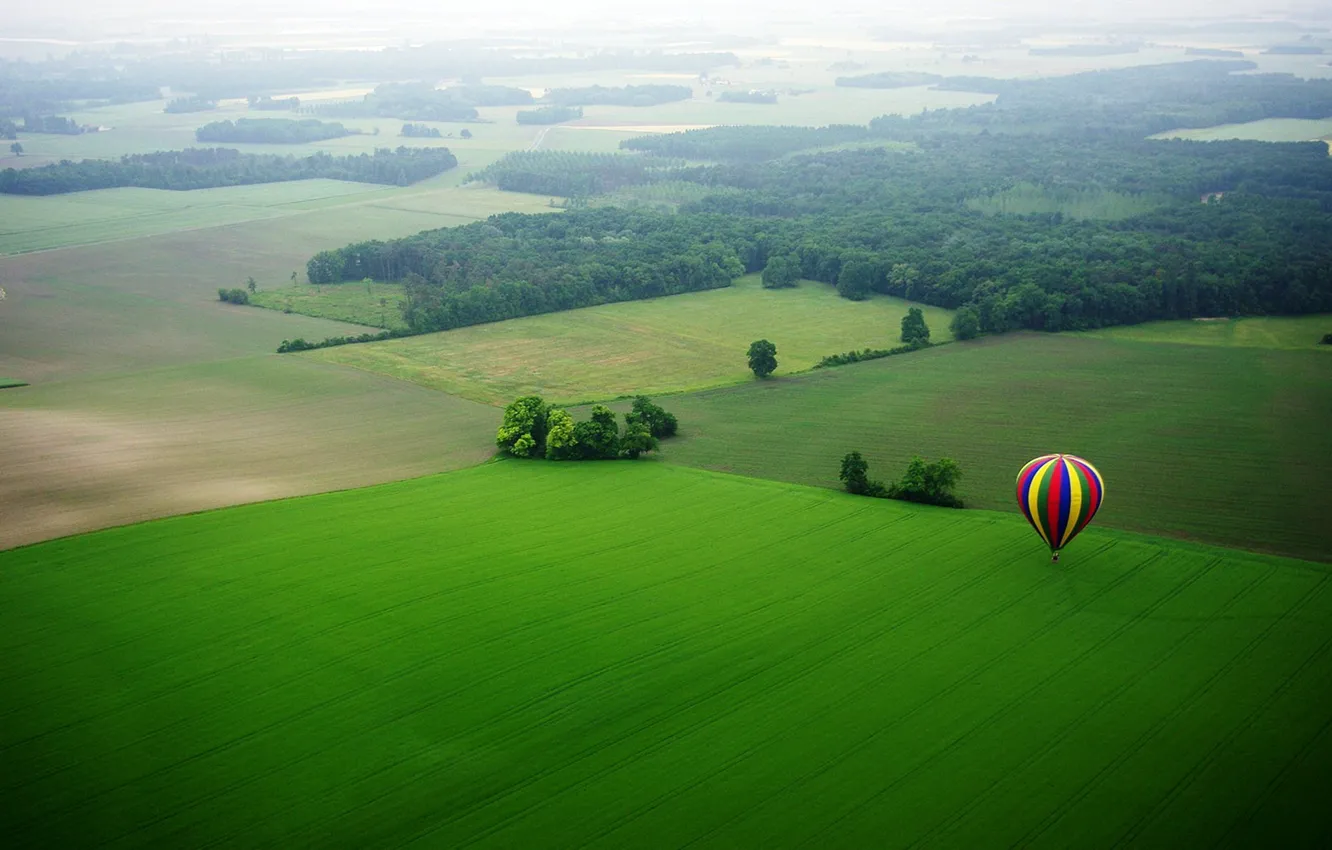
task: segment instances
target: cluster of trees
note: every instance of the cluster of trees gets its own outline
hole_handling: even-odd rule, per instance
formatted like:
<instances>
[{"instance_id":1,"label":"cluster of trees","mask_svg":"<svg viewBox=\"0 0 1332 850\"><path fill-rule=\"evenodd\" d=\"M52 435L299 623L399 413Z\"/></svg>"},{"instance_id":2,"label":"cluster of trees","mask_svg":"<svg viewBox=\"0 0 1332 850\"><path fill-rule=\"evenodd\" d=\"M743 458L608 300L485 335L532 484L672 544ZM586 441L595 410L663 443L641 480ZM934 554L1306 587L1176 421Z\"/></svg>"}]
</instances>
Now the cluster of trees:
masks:
<instances>
[{"instance_id":1,"label":"cluster of trees","mask_svg":"<svg viewBox=\"0 0 1332 850\"><path fill-rule=\"evenodd\" d=\"M778 102L777 92L772 91L749 90L744 92L734 91L724 91L716 98L720 102L776 105Z\"/></svg>"},{"instance_id":2,"label":"cluster of trees","mask_svg":"<svg viewBox=\"0 0 1332 850\"><path fill-rule=\"evenodd\" d=\"M359 101L320 106L319 110L326 114L357 117L386 117L419 121L470 121L478 118L477 107L492 106L527 105L535 100L527 89L496 85L466 84L439 89L428 83L383 83Z\"/></svg>"},{"instance_id":3,"label":"cluster of trees","mask_svg":"<svg viewBox=\"0 0 1332 850\"><path fill-rule=\"evenodd\" d=\"M424 124L404 123L399 134L404 137L423 138L442 138L441 131L437 128L431 127Z\"/></svg>"},{"instance_id":4,"label":"cluster of trees","mask_svg":"<svg viewBox=\"0 0 1332 850\"><path fill-rule=\"evenodd\" d=\"M868 464L858 451L852 451L842 459L839 477L847 491L856 495L894 499L953 508L963 508L963 502L951 492L961 477L960 468L954 460L945 457L930 463L914 456L901 480L885 485L868 477Z\"/></svg>"},{"instance_id":5,"label":"cluster of trees","mask_svg":"<svg viewBox=\"0 0 1332 850\"><path fill-rule=\"evenodd\" d=\"M606 87L598 85L583 87L559 88L548 91L544 99L548 103L559 106L581 106L604 105L644 107L690 99L693 93L690 87L681 85L663 84L631 85L621 87Z\"/></svg>"},{"instance_id":6,"label":"cluster of trees","mask_svg":"<svg viewBox=\"0 0 1332 850\"><path fill-rule=\"evenodd\" d=\"M81 135L85 129L71 118L54 115L39 116L35 114L24 117L23 131L31 133L39 133L69 135Z\"/></svg>"},{"instance_id":7,"label":"cluster of trees","mask_svg":"<svg viewBox=\"0 0 1332 850\"><path fill-rule=\"evenodd\" d=\"M222 288L218 289L218 300L228 303L242 305L250 304L250 294L246 289L238 288Z\"/></svg>"},{"instance_id":8,"label":"cluster of trees","mask_svg":"<svg viewBox=\"0 0 1332 850\"><path fill-rule=\"evenodd\" d=\"M582 118L584 113L581 106L565 106L554 105L540 107L533 110L519 110L516 114L516 120L518 124L529 125L549 125Z\"/></svg>"},{"instance_id":9,"label":"cluster of trees","mask_svg":"<svg viewBox=\"0 0 1332 850\"><path fill-rule=\"evenodd\" d=\"M457 161L447 148L400 148L396 150L378 149L374 153L335 157L323 152L306 157L242 154L234 149L210 148L125 156L117 160L97 160L67 161L29 169L0 171L0 194L45 195L127 186L180 190L322 178L399 185L407 185L456 167Z\"/></svg>"},{"instance_id":10,"label":"cluster of trees","mask_svg":"<svg viewBox=\"0 0 1332 850\"><path fill-rule=\"evenodd\" d=\"M360 130L350 130L340 123L328 123L314 119L263 118L259 119L240 118L234 121L228 120L209 123L197 129L195 134L197 141L208 143L251 143L296 144L339 138L360 133Z\"/></svg>"},{"instance_id":11,"label":"cluster of trees","mask_svg":"<svg viewBox=\"0 0 1332 850\"><path fill-rule=\"evenodd\" d=\"M612 410L602 405L593 405L588 421L576 422L566 410L551 406L538 396L524 396L505 407L502 423L497 430L496 442L499 449L516 457L555 460L589 460L634 459L658 448L660 439L674 436L678 427L677 418L643 396L634 399L631 411L624 415L625 425L622 433Z\"/></svg>"},{"instance_id":12,"label":"cluster of trees","mask_svg":"<svg viewBox=\"0 0 1332 850\"><path fill-rule=\"evenodd\" d=\"M945 80L941 75L923 72L896 71L898 72L882 72L853 76L838 77L835 81L835 86L883 89L932 85Z\"/></svg>"},{"instance_id":13,"label":"cluster of trees","mask_svg":"<svg viewBox=\"0 0 1332 850\"><path fill-rule=\"evenodd\" d=\"M679 164L673 161L618 154L564 151L521 151L509 153L483 170L472 175L471 179L488 182L503 190L575 198L608 193L622 187L652 182L656 174L664 172Z\"/></svg>"},{"instance_id":14,"label":"cluster of trees","mask_svg":"<svg viewBox=\"0 0 1332 850\"><path fill-rule=\"evenodd\" d=\"M419 333L586 306L723 287L745 271L727 237L724 220L605 208L572 211L558 216L509 213L460 227L429 231L400 240L358 243L339 250L320 252L307 263L307 274L312 284L372 278L403 281L406 291L404 322Z\"/></svg>"},{"instance_id":15,"label":"cluster of trees","mask_svg":"<svg viewBox=\"0 0 1332 850\"><path fill-rule=\"evenodd\" d=\"M165 106L164 113L185 113L214 110L217 106L217 101L200 96L195 95L171 99Z\"/></svg>"},{"instance_id":16,"label":"cluster of trees","mask_svg":"<svg viewBox=\"0 0 1332 850\"><path fill-rule=\"evenodd\" d=\"M11 140L17 139L18 126L13 121L7 118L0 117L0 139Z\"/></svg>"},{"instance_id":17,"label":"cluster of trees","mask_svg":"<svg viewBox=\"0 0 1332 850\"><path fill-rule=\"evenodd\" d=\"M249 95L247 98L248 108L263 111L296 111L300 106L301 102L299 97L294 96L278 99L268 96Z\"/></svg>"}]
</instances>

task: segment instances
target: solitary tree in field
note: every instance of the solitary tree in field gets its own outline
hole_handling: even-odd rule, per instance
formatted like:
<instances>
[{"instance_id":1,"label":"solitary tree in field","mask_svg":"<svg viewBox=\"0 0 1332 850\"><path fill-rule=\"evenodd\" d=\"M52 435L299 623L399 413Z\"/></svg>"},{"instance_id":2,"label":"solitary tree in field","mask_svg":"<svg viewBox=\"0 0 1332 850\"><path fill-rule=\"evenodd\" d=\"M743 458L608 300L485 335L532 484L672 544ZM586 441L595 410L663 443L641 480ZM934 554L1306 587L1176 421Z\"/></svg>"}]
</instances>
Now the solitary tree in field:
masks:
<instances>
[{"instance_id":1,"label":"solitary tree in field","mask_svg":"<svg viewBox=\"0 0 1332 850\"><path fill-rule=\"evenodd\" d=\"M12 143L10 147L11 152L16 156L21 156L24 150L22 144L16 141L17 142Z\"/></svg>"},{"instance_id":2,"label":"solitary tree in field","mask_svg":"<svg viewBox=\"0 0 1332 850\"><path fill-rule=\"evenodd\" d=\"M257 290L257 283L254 277L250 275L247 279L246 285L249 292L253 295Z\"/></svg>"},{"instance_id":3,"label":"solitary tree in field","mask_svg":"<svg viewBox=\"0 0 1332 850\"><path fill-rule=\"evenodd\" d=\"M460 137L463 139L472 139L472 134L469 129L463 128L460 133Z\"/></svg>"},{"instance_id":4,"label":"solitary tree in field","mask_svg":"<svg viewBox=\"0 0 1332 850\"><path fill-rule=\"evenodd\" d=\"M776 345L765 339L761 339L752 343L748 351L748 365L758 378L767 378L777 367L776 354L777 350Z\"/></svg>"},{"instance_id":5,"label":"solitary tree in field","mask_svg":"<svg viewBox=\"0 0 1332 850\"><path fill-rule=\"evenodd\" d=\"M901 341L906 344L918 347L923 347L929 345L930 331L924 319L922 311L918 308L912 307L901 321Z\"/></svg>"},{"instance_id":6,"label":"solitary tree in field","mask_svg":"<svg viewBox=\"0 0 1332 850\"><path fill-rule=\"evenodd\" d=\"M297 280L297 272L293 271L291 274L290 279L293 284L295 284Z\"/></svg>"}]
</instances>

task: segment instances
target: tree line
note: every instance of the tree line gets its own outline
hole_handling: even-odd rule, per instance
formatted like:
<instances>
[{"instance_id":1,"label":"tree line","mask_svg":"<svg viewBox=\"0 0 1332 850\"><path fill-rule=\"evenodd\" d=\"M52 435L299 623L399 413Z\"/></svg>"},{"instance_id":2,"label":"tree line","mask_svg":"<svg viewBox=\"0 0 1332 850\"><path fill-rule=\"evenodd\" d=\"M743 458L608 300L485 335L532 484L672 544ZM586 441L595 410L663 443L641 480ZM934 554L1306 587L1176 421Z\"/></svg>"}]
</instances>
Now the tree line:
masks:
<instances>
[{"instance_id":1,"label":"tree line","mask_svg":"<svg viewBox=\"0 0 1332 850\"><path fill-rule=\"evenodd\" d=\"M675 161L608 153L561 151L518 151L509 153L469 178L490 183L503 190L575 198L608 193L625 186L642 184L653 180L653 173L679 166Z\"/></svg>"},{"instance_id":2,"label":"tree line","mask_svg":"<svg viewBox=\"0 0 1332 850\"><path fill-rule=\"evenodd\" d=\"M64 161L31 169L6 169L0 172L0 194L45 195L128 186L145 188L183 190L320 178L398 185L407 185L456 167L458 161L447 148L400 148L396 150L378 149L374 153L335 157L323 152L304 157L263 154L243 154L233 149L209 148L122 156L119 160Z\"/></svg>"},{"instance_id":3,"label":"tree line","mask_svg":"<svg viewBox=\"0 0 1332 850\"><path fill-rule=\"evenodd\" d=\"M669 84L649 84L645 85L629 85L621 87L607 87L599 85L551 89L542 100L555 106L583 106L604 105L644 107L690 99L694 93L689 86Z\"/></svg>"},{"instance_id":4,"label":"tree line","mask_svg":"<svg viewBox=\"0 0 1332 850\"><path fill-rule=\"evenodd\" d=\"M550 105L531 110L519 110L516 114L516 123L526 125L549 125L582 118L584 113L581 106L566 106Z\"/></svg>"},{"instance_id":5,"label":"tree line","mask_svg":"<svg viewBox=\"0 0 1332 850\"><path fill-rule=\"evenodd\" d=\"M251 143L294 144L328 140L360 133L362 131L349 129L340 123L328 123L314 119L262 118L257 119L242 118L208 123L195 131L196 141L207 143Z\"/></svg>"}]
</instances>

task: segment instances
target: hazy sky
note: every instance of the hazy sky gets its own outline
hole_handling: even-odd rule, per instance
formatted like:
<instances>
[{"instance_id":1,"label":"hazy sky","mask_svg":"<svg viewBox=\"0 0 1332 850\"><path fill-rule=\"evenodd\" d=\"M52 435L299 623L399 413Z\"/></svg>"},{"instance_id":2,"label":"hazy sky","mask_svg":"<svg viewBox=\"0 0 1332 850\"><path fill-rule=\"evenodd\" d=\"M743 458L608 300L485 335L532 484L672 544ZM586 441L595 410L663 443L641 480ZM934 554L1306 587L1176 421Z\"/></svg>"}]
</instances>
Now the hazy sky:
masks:
<instances>
[{"instance_id":1,"label":"hazy sky","mask_svg":"<svg viewBox=\"0 0 1332 850\"><path fill-rule=\"evenodd\" d=\"M740 25L756 30L804 20L821 29L851 21L907 27L940 26L956 20L1035 19L1089 21L1240 16L1274 18L1297 10L1321 9L1324 4L1301 0L1098 0L1058 4L1047 0L1005 0L999 3L976 0L935 0L929 3L862 0L831 0L813 5L806 0L677 0L667 3L645 3L622 0L509 0L500 4L430 0L217 0L203 3L184 3L179 0L53 0L41 3L8 3L0 37L34 34L33 27L45 30L57 21L87 35L175 31L183 33L217 32L259 26L280 30L343 23L350 19L375 22L395 30L403 26L432 38L473 35L477 32L591 25L601 28L642 27L671 22L703 23L734 30Z\"/></svg>"}]
</instances>

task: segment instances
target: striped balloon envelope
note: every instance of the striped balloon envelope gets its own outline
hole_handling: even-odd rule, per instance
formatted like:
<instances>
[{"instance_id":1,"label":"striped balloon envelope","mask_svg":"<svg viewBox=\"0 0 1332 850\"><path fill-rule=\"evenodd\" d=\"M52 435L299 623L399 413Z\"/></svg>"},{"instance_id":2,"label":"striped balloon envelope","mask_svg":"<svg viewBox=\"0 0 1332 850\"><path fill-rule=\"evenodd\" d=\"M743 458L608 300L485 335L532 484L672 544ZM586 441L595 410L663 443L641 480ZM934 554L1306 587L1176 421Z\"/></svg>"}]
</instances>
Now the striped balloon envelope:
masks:
<instances>
[{"instance_id":1,"label":"striped balloon envelope","mask_svg":"<svg viewBox=\"0 0 1332 850\"><path fill-rule=\"evenodd\" d=\"M1072 455L1052 454L1036 458L1025 464L1017 476L1017 500L1020 508L1028 520L1052 551L1054 561L1058 560L1059 550L1065 546L1092 520L1102 503L1105 491L1102 476L1088 461Z\"/></svg>"}]
</instances>

